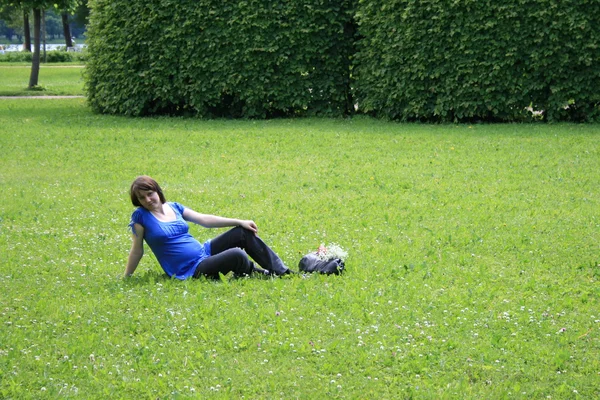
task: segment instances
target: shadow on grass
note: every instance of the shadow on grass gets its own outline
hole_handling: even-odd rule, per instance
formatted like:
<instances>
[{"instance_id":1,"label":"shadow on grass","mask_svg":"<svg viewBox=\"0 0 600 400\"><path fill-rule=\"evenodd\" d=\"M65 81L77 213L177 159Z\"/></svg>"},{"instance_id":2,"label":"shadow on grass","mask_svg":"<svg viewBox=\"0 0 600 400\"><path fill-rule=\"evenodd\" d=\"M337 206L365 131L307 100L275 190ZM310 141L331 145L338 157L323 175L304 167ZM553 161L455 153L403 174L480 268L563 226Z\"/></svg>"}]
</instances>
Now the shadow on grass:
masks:
<instances>
[{"instance_id":1,"label":"shadow on grass","mask_svg":"<svg viewBox=\"0 0 600 400\"><path fill-rule=\"evenodd\" d=\"M148 271L136 274L128 278L120 277L116 281L112 281L107 283L109 290L114 291L119 291L124 285L128 287L136 287L151 286L160 283L164 283L172 281L176 284L178 283L185 282L175 278L169 277L165 272L154 270L148 270ZM237 277L230 273L226 275L220 275L220 277L215 279L203 276L199 278L190 278L189 280L197 284L217 284L248 279L259 280L263 280L282 279L259 274L254 274L251 276ZM284 278L288 278L292 276L287 276Z\"/></svg>"}]
</instances>

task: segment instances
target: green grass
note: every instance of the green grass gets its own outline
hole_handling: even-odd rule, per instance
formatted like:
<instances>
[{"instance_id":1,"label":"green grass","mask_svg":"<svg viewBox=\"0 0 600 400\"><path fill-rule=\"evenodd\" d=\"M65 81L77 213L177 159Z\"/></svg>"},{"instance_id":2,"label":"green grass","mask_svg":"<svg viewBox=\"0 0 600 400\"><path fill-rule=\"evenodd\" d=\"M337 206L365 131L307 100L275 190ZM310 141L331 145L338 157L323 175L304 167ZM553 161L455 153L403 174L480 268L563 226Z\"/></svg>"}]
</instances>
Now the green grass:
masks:
<instances>
[{"instance_id":1,"label":"green grass","mask_svg":"<svg viewBox=\"0 0 600 400\"><path fill-rule=\"evenodd\" d=\"M600 394L600 218L600 125L441 125L393 124L365 118L342 120L203 121L191 119L132 119L91 114L83 100L11 100L0 100L0 183L3 191L0 212L0 316L0 398L279 398L393 399L400 398L544 399L597 398ZM256 220L262 237L294 268L302 255L324 243L337 242L350 252L345 276L183 282L166 280L149 250L133 278L121 280L130 243L127 227L132 208L127 199L128 186L137 174L150 174L162 184L167 198L203 212ZM202 241L221 232L192 226L191 232Z\"/></svg>"},{"instance_id":2,"label":"green grass","mask_svg":"<svg viewBox=\"0 0 600 400\"><path fill-rule=\"evenodd\" d=\"M31 69L31 65L27 63L7 63L8 65L0 64L0 96L23 96L58 95L83 95L83 80L82 76L83 66L72 63L62 63L59 65L51 65L43 64L40 68L38 83L43 90L27 90Z\"/></svg>"}]
</instances>

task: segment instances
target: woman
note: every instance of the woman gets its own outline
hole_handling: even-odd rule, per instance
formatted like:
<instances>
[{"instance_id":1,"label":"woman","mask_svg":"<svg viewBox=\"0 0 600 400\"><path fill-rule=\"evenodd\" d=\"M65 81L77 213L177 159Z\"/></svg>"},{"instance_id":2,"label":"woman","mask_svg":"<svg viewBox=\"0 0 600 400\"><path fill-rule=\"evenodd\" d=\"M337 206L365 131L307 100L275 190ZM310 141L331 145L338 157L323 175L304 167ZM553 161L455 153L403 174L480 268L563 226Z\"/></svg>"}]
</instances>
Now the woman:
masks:
<instances>
[{"instance_id":1,"label":"woman","mask_svg":"<svg viewBox=\"0 0 600 400\"><path fill-rule=\"evenodd\" d=\"M132 276L143 254L143 240L148 244L164 271L170 276L178 279L197 278L201 276L216 278L231 271L238 276L249 275L253 272L269 275L283 275L291 273L281 260L257 235L257 226L253 221L227 218L199 213L174 202L167 202L161 188L155 180L148 176L140 176L131 184L130 193L132 204L138 207L133 213L130 224L132 231L132 244L125 272L125 276ZM236 227L213 239L201 244L188 233L189 228L186 221L195 223L207 228ZM264 269L256 268L248 255Z\"/></svg>"}]
</instances>

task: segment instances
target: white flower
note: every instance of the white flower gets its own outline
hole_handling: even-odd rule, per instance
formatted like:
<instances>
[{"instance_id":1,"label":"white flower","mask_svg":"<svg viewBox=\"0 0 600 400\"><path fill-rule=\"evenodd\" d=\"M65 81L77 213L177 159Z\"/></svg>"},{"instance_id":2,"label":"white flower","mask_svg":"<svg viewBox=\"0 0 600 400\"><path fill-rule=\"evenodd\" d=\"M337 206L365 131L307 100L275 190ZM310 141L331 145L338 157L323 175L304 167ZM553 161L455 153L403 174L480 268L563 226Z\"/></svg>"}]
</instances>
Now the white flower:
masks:
<instances>
[{"instance_id":1,"label":"white flower","mask_svg":"<svg viewBox=\"0 0 600 400\"><path fill-rule=\"evenodd\" d=\"M333 259L339 259L343 261L347 258L348 254L342 247L337 244L333 243L326 246L322 243L316 253L317 257L321 260L326 261Z\"/></svg>"}]
</instances>

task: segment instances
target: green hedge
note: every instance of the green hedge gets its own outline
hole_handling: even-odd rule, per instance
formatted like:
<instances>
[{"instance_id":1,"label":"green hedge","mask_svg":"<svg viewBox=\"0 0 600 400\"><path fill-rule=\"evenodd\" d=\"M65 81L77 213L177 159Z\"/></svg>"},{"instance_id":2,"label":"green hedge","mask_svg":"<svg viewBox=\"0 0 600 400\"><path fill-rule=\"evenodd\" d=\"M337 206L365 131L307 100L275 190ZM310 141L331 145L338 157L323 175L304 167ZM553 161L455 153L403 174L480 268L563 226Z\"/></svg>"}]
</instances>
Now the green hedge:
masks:
<instances>
[{"instance_id":1,"label":"green hedge","mask_svg":"<svg viewBox=\"0 0 600 400\"><path fill-rule=\"evenodd\" d=\"M233 3L213 0L171 0L129 1L89 0L92 10L89 29L86 88L90 105L97 111L124 115L185 114L206 116L263 117L312 114L337 115L351 112L356 101L360 111L391 119L431 121L520 121L534 119L539 111L546 120L596 121L600 119L600 30L600 2L593 0L507 0L502 2L465 0L450 2L439 0L311 0L271 2L263 0L250 0ZM353 19L358 23L358 43L353 32Z\"/></svg>"},{"instance_id":2,"label":"green hedge","mask_svg":"<svg viewBox=\"0 0 600 400\"><path fill-rule=\"evenodd\" d=\"M307 114L338 115L345 113L351 108L349 73L352 45L350 23L353 13L351 0L321 0L281 1L251 0L232 2L216 0L90 0L91 11L88 38L89 54L86 71L86 88L89 104L98 112L138 116L163 113L207 116L264 117Z\"/></svg>"},{"instance_id":3,"label":"green hedge","mask_svg":"<svg viewBox=\"0 0 600 400\"><path fill-rule=\"evenodd\" d=\"M87 54L85 50L81 52L67 52L63 50L46 51L46 62L49 63L74 62L85 62ZM4 53L0 55L0 62L32 62L32 52L14 51Z\"/></svg>"},{"instance_id":4,"label":"green hedge","mask_svg":"<svg viewBox=\"0 0 600 400\"><path fill-rule=\"evenodd\" d=\"M468 120L503 121L527 120L533 114L525 108L542 111L545 119L551 121L565 120L586 121L600 120L600 2L593 0L462 0L449 2L445 0L360 0L356 17L361 38L357 44L354 71L355 96L361 110L378 116L401 120L447 121Z\"/></svg>"}]
</instances>

